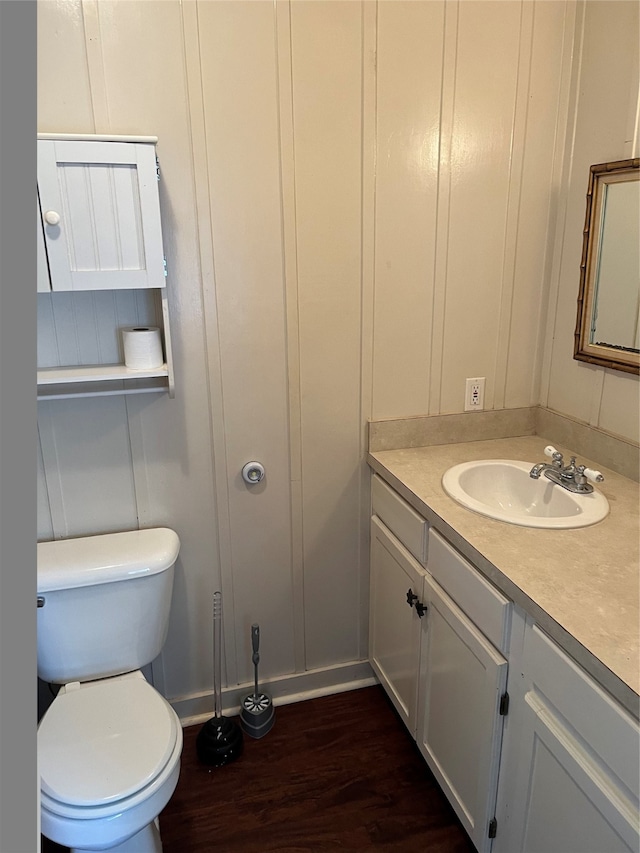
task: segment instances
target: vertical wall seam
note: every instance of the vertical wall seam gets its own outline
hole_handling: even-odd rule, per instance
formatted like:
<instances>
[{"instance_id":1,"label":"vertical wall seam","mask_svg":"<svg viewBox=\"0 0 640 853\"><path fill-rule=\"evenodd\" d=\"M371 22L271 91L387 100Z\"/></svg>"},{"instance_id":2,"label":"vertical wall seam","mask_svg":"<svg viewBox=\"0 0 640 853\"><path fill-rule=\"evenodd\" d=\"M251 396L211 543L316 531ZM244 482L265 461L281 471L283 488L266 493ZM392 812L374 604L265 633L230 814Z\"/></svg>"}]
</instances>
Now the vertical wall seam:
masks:
<instances>
[{"instance_id":1,"label":"vertical wall seam","mask_svg":"<svg viewBox=\"0 0 640 853\"><path fill-rule=\"evenodd\" d=\"M532 388L532 396L540 405L548 406L556 326L563 251L567 221L568 195L573 168L573 158L579 101L578 85L581 73L585 19L584 0L567 0L565 7L565 34L562 63L563 67L558 102L551 187L557 187L557 195L560 201L555 211L551 210L549 216L549 230L546 245L553 247L549 253L549 292L546 315L540 317L537 352L542 353L538 394ZM537 375L533 383L538 384Z\"/></svg>"},{"instance_id":2,"label":"vertical wall seam","mask_svg":"<svg viewBox=\"0 0 640 853\"><path fill-rule=\"evenodd\" d=\"M189 131L193 155L193 168L192 177L196 210L198 258L201 278L203 313L203 331L206 360L205 367L208 383L208 411L213 462L213 503L216 515L217 533L217 555L219 560L223 598L223 626L224 662L227 685L238 683L237 646L235 636L235 619L232 541L230 523L227 461L225 431L224 393L222 375L215 267L214 239L211 212L210 182L206 141L206 122L200 42L199 7L197 2L181 3L181 20L189 121ZM197 179L197 174L202 174L202 180Z\"/></svg>"},{"instance_id":3,"label":"vertical wall seam","mask_svg":"<svg viewBox=\"0 0 640 853\"><path fill-rule=\"evenodd\" d=\"M362 69L361 90L361 249L360 312L360 441L361 472L359 486L360 534L358 541L358 559L357 594L359 605L359 631L357 644L359 659L368 658L369 571L369 536L370 474L366 461L368 446L368 422L372 416L373 396L373 382L375 262L377 125L377 57L378 1L374 5L364 0L361 4L361 65Z\"/></svg>"},{"instance_id":4,"label":"vertical wall seam","mask_svg":"<svg viewBox=\"0 0 640 853\"><path fill-rule=\"evenodd\" d=\"M54 400L38 403L38 430L42 455L45 481L50 512L53 538L58 539L64 538L69 535L68 521L66 515L64 496L60 474L61 468L58 453L52 414L52 408L55 404ZM56 475L53 481L50 475Z\"/></svg>"},{"instance_id":5,"label":"vertical wall seam","mask_svg":"<svg viewBox=\"0 0 640 853\"><path fill-rule=\"evenodd\" d=\"M506 404L506 393L511 336L512 317L514 304L515 280L526 145L531 81L535 12L535 4L522 2L520 8L519 51L510 147L508 189L504 236L504 244L498 324L498 333L494 365L494 397L490 408L504 408Z\"/></svg>"},{"instance_id":6,"label":"vertical wall seam","mask_svg":"<svg viewBox=\"0 0 640 853\"><path fill-rule=\"evenodd\" d=\"M45 490L46 502L49 514L49 526L51 530L53 538L56 538L51 505L51 501L49 491L49 484L47 474L47 469L44 463L44 456L42 447L42 443L40 423L40 418L38 417L37 427L38 443L38 449L42 463L42 468Z\"/></svg>"},{"instance_id":7,"label":"vertical wall seam","mask_svg":"<svg viewBox=\"0 0 640 853\"><path fill-rule=\"evenodd\" d=\"M294 636L294 666L296 672L306 671L306 626L304 600L304 538L301 385L300 379L301 371L297 228L295 153L295 119L293 105L293 55L290 0L274 0L274 41L276 64L276 78L280 197L282 267L285 323L289 449L289 500L292 596L292 617Z\"/></svg>"},{"instance_id":8,"label":"vertical wall seam","mask_svg":"<svg viewBox=\"0 0 640 853\"><path fill-rule=\"evenodd\" d=\"M453 132L453 118L455 106L457 70L457 55L459 32L459 0L444 5L442 65L437 192L435 248L434 255L434 285L433 289L430 356L429 415L440 414L443 374L446 309L446 300L451 204L451 152Z\"/></svg>"},{"instance_id":9,"label":"vertical wall seam","mask_svg":"<svg viewBox=\"0 0 640 853\"><path fill-rule=\"evenodd\" d=\"M639 90L635 108L635 115L633 121L631 148L629 156L631 158L635 158L639 156L640 152L640 92Z\"/></svg>"},{"instance_id":10,"label":"vertical wall seam","mask_svg":"<svg viewBox=\"0 0 640 853\"><path fill-rule=\"evenodd\" d=\"M373 50L373 87L372 98L373 102L372 139L373 154L372 161L372 194L371 259L372 269L371 274L370 315L370 335L371 339L369 357L370 385L370 396L368 417L372 417L375 410L375 357L376 335L376 296L377 226L377 166L378 144L378 103L379 99L378 84L379 38L379 4L376 0L375 7Z\"/></svg>"},{"instance_id":11,"label":"vertical wall seam","mask_svg":"<svg viewBox=\"0 0 640 853\"><path fill-rule=\"evenodd\" d=\"M147 474L147 460L144 442L144 435L140 415L140 403L133 400L130 395L125 395L124 399L127 423L127 434L132 473L134 498L138 528L142 529L148 525L150 516L149 486Z\"/></svg>"},{"instance_id":12,"label":"vertical wall seam","mask_svg":"<svg viewBox=\"0 0 640 853\"><path fill-rule=\"evenodd\" d=\"M109 133L111 130L103 52L100 28L99 0L81 0L81 5L85 34L85 44L90 92L94 123L95 133Z\"/></svg>"},{"instance_id":13,"label":"vertical wall seam","mask_svg":"<svg viewBox=\"0 0 640 853\"><path fill-rule=\"evenodd\" d=\"M60 351L60 345L57 326L55 307L53 302L52 295L48 295L47 298L49 302L51 322L54 337L56 352L56 366L62 366L62 363Z\"/></svg>"},{"instance_id":14,"label":"vertical wall seam","mask_svg":"<svg viewBox=\"0 0 640 853\"><path fill-rule=\"evenodd\" d=\"M94 291L91 298L92 316L93 324L96 331L97 354L99 363L102 363L104 358L103 354L102 337L97 333L98 325L98 316L95 291Z\"/></svg>"}]
</instances>

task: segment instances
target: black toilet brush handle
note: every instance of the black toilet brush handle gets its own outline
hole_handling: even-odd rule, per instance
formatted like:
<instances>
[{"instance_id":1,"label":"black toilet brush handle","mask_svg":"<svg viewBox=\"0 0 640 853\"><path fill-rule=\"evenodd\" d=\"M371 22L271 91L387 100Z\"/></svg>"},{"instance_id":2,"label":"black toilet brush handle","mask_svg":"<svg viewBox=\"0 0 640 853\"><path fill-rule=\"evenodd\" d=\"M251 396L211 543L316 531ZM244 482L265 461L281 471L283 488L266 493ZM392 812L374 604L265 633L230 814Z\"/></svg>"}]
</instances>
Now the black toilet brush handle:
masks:
<instances>
[{"instance_id":1,"label":"black toilet brush handle","mask_svg":"<svg viewBox=\"0 0 640 853\"><path fill-rule=\"evenodd\" d=\"M253 650L252 661L254 665L254 695L258 696L258 677L259 651L260 629L258 624L253 624L251 628L252 652Z\"/></svg>"},{"instance_id":2,"label":"black toilet brush handle","mask_svg":"<svg viewBox=\"0 0 640 853\"><path fill-rule=\"evenodd\" d=\"M216 719L222 718L222 672L221 659L222 637L221 629L222 625L222 595L220 591L215 591L213 598L213 661L214 665L213 669L214 685L214 715Z\"/></svg>"}]
</instances>

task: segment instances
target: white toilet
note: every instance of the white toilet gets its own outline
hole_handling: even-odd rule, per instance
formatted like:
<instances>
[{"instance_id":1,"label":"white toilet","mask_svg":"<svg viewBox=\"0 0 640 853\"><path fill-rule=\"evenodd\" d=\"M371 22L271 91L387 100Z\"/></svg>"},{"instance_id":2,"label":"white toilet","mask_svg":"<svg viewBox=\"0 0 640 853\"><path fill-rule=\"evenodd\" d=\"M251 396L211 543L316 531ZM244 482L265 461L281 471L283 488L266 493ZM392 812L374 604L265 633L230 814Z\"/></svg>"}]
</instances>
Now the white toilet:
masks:
<instances>
[{"instance_id":1,"label":"white toilet","mask_svg":"<svg viewBox=\"0 0 640 853\"><path fill-rule=\"evenodd\" d=\"M37 591L38 595L37 649L39 677L47 682L63 685L38 726L38 761L41 780L41 831L46 837L76 852L110 850L120 853L162 853L157 817L172 796L178 780L183 731L178 717L167 701L145 680L140 668L154 660L163 646L167 630L175 564L180 546L178 535L167 527L38 543Z\"/></svg>"}]
</instances>

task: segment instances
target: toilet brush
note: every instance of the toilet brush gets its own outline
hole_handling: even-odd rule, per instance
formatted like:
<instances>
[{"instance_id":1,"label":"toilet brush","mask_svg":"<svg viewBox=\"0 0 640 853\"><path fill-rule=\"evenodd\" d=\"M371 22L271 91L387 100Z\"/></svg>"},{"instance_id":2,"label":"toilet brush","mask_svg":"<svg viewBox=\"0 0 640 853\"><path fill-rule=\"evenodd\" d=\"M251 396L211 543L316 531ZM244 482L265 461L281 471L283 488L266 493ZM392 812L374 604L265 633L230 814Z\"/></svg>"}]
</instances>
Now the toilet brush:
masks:
<instances>
[{"instance_id":1,"label":"toilet brush","mask_svg":"<svg viewBox=\"0 0 640 853\"><path fill-rule=\"evenodd\" d=\"M235 760L241 755L243 747L243 737L240 728L230 719L223 716L222 711L221 684L221 632L222 610L221 592L217 591L214 595L213 612L214 646L214 717L206 722L199 733L196 740L196 749L199 760L203 763L217 767L225 765Z\"/></svg>"},{"instance_id":2,"label":"toilet brush","mask_svg":"<svg viewBox=\"0 0 640 853\"><path fill-rule=\"evenodd\" d=\"M254 666L254 692L246 696L241 703L241 711L240 716L241 726L244 732L252 737L257 739L262 737L268 733L274 724L274 710L271 698L268 694L258 691L258 673L260 632L259 625L253 624L251 628L252 650L252 659Z\"/></svg>"}]
</instances>

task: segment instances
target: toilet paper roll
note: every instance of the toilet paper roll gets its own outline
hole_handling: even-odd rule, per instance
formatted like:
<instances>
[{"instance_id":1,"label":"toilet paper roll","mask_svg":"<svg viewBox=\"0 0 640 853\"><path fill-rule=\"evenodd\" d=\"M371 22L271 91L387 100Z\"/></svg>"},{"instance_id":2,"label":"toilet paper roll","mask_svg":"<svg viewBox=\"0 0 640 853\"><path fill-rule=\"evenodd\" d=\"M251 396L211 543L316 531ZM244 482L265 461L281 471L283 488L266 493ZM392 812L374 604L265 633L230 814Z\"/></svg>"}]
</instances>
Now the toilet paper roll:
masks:
<instances>
[{"instance_id":1,"label":"toilet paper roll","mask_svg":"<svg viewBox=\"0 0 640 853\"><path fill-rule=\"evenodd\" d=\"M133 327L122 330L124 353L124 361L127 368L139 370L161 367L164 362L162 347L161 333L159 327Z\"/></svg>"}]
</instances>

